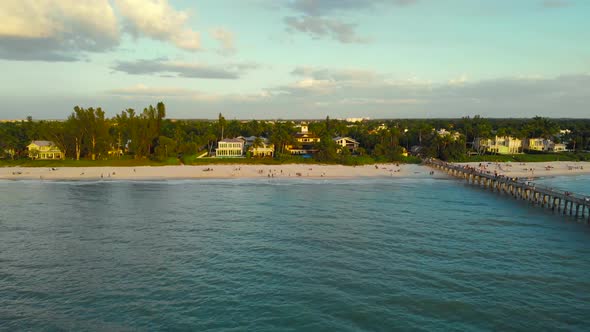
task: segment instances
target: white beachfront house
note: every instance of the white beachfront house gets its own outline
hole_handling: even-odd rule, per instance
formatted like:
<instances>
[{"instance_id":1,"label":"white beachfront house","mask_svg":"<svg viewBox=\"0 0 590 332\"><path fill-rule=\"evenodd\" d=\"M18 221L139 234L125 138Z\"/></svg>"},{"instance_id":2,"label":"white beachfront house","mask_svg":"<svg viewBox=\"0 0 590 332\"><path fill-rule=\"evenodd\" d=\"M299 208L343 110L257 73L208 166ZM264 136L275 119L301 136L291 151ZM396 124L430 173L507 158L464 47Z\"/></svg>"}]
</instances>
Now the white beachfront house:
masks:
<instances>
[{"instance_id":1,"label":"white beachfront house","mask_svg":"<svg viewBox=\"0 0 590 332\"><path fill-rule=\"evenodd\" d=\"M522 140L509 136L496 136L492 139L482 138L475 140L474 144L474 148L479 151L483 151L491 153L502 154L516 154L522 152Z\"/></svg>"},{"instance_id":2,"label":"white beachfront house","mask_svg":"<svg viewBox=\"0 0 590 332\"><path fill-rule=\"evenodd\" d=\"M551 152L562 152L566 151L566 144L556 143L551 140L542 138L530 138L525 140L525 149L534 151Z\"/></svg>"},{"instance_id":3,"label":"white beachfront house","mask_svg":"<svg viewBox=\"0 0 590 332\"><path fill-rule=\"evenodd\" d=\"M548 151L553 152L563 152L567 151L566 145L561 143L559 143L551 142L548 146Z\"/></svg>"},{"instance_id":4,"label":"white beachfront house","mask_svg":"<svg viewBox=\"0 0 590 332\"><path fill-rule=\"evenodd\" d=\"M51 141L37 140L33 141L27 146L29 158L34 159L46 160L59 159L63 159L65 156L63 152Z\"/></svg>"},{"instance_id":5,"label":"white beachfront house","mask_svg":"<svg viewBox=\"0 0 590 332\"><path fill-rule=\"evenodd\" d=\"M219 158L232 157L244 157L244 145L245 141L240 138L232 138L230 139L224 139L219 141L216 150L215 156Z\"/></svg>"},{"instance_id":6,"label":"white beachfront house","mask_svg":"<svg viewBox=\"0 0 590 332\"><path fill-rule=\"evenodd\" d=\"M356 152L360 144L360 143L352 138L348 137L337 137L333 138L334 142L342 148L339 149L346 148L351 152Z\"/></svg>"}]
</instances>

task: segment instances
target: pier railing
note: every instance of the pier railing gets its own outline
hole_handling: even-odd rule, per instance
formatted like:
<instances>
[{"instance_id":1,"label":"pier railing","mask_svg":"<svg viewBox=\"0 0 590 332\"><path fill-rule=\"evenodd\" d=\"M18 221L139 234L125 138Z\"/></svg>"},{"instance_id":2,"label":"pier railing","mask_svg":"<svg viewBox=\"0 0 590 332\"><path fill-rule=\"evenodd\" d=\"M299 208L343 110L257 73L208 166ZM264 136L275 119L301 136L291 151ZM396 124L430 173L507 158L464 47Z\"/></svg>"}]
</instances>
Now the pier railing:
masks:
<instances>
[{"instance_id":1,"label":"pier railing","mask_svg":"<svg viewBox=\"0 0 590 332\"><path fill-rule=\"evenodd\" d=\"M465 165L460 165L449 163L436 159L427 159L422 162L429 166L444 171L450 175L455 177L464 179L471 184L510 195L516 199L520 199L529 201L544 208L549 208L554 211L561 212L565 215L569 215L584 219L588 216L588 223L590 223L590 199L582 195L537 184L527 178L517 177L508 177L503 175L493 174Z\"/></svg>"}]
</instances>

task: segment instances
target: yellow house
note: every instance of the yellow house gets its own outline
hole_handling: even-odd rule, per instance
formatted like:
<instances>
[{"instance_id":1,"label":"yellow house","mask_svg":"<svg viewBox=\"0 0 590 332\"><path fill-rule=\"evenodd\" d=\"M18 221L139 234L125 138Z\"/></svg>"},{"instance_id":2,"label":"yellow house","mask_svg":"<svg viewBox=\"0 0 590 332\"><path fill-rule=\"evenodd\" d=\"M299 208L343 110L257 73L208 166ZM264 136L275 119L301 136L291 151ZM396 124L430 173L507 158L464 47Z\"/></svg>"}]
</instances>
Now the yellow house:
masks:
<instances>
[{"instance_id":1,"label":"yellow house","mask_svg":"<svg viewBox=\"0 0 590 332\"><path fill-rule=\"evenodd\" d=\"M51 141L44 141L33 141L27 146L29 158L34 159L46 160L59 159L63 159L65 156L63 152Z\"/></svg>"},{"instance_id":2,"label":"yellow house","mask_svg":"<svg viewBox=\"0 0 590 332\"><path fill-rule=\"evenodd\" d=\"M476 150L481 150L485 151L489 153L504 154L516 154L522 152L522 142L520 139L509 136L496 136L492 139L487 139L481 138L475 141L474 146Z\"/></svg>"},{"instance_id":3,"label":"yellow house","mask_svg":"<svg viewBox=\"0 0 590 332\"><path fill-rule=\"evenodd\" d=\"M525 148L529 150L539 151L543 151L545 150L546 140L542 138L530 138L526 140L525 141Z\"/></svg>"},{"instance_id":4,"label":"yellow house","mask_svg":"<svg viewBox=\"0 0 590 332\"><path fill-rule=\"evenodd\" d=\"M301 124L301 131L295 134L294 139L297 144L286 146L289 152L294 155L303 155L312 154L318 150L314 146L315 143L320 142L320 138L312 133L310 133L306 124Z\"/></svg>"}]
</instances>

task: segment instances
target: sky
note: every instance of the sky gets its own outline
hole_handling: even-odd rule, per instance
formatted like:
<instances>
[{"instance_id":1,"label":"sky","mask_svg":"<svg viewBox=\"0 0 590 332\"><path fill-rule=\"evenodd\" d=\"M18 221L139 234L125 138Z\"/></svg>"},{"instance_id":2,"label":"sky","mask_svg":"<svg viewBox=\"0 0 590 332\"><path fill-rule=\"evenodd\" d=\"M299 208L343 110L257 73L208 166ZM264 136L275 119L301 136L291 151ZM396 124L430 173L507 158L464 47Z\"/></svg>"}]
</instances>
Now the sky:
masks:
<instances>
[{"instance_id":1,"label":"sky","mask_svg":"<svg viewBox=\"0 0 590 332\"><path fill-rule=\"evenodd\" d=\"M138 110L161 101L167 105L167 118L216 118L220 112L228 119L281 119L366 117L371 118L451 118L479 115L486 117L530 117L534 116L590 118L590 1L583 0L185 0L1 0L0 10L0 119L17 119L29 116L38 119L64 119L71 113L74 106L103 108L110 117L128 108Z\"/></svg>"}]
</instances>

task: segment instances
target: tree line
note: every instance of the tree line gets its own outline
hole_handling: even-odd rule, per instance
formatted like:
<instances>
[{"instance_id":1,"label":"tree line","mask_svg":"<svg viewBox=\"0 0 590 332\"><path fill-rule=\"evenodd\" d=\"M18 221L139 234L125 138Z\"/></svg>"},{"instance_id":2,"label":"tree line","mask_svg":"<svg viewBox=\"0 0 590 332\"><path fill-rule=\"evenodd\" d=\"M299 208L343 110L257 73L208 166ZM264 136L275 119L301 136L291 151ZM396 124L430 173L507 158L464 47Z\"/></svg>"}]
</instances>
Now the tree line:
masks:
<instances>
[{"instance_id":1,"label":"tree line","mask_svg":"<svg viewBox=\"0 0 590 332\"><path fill-rule=\"evenodd\" d=\"M288 154L287 147L295 144L294 135L298 130L294 121L226 120L221 113L217 120L175 120L166 118L166 107L162 101L154 106L150 105L140 112L133 109L127 109L109 119L101 108L85 108L76 106L65 121L34 121L30 116L25 121L0 123L0 158L23 158L27 156L26 146L33 140L50 140L64 152L67 159L92 159L126 158L162 160L169 158L178 158L212 151L220 139L241 136L266 137L275 147L275 158L286 158ZM570 150L590 150L590 120L580 119L552 119L540 117L529 119L492 119L476 116L457 119L418 119L374 120L352 123L327 117L323 120L309 121L309 131L322 138L316 145L315 159L324 162L345 162L359 157L371 158L376 161L403 161L405 151L418 147L422 156L440 158L444 160L462 160L477 139L508 135L522 139L535 137L548 138L568 144ZM360 147L353 155L346 149L340 149L332 139L337 136L350 137L360 142ZM440 128L460 135L440 135L436 133ZM563 135L559 132L568 129Z\"/></svg>"}]
</instances>

